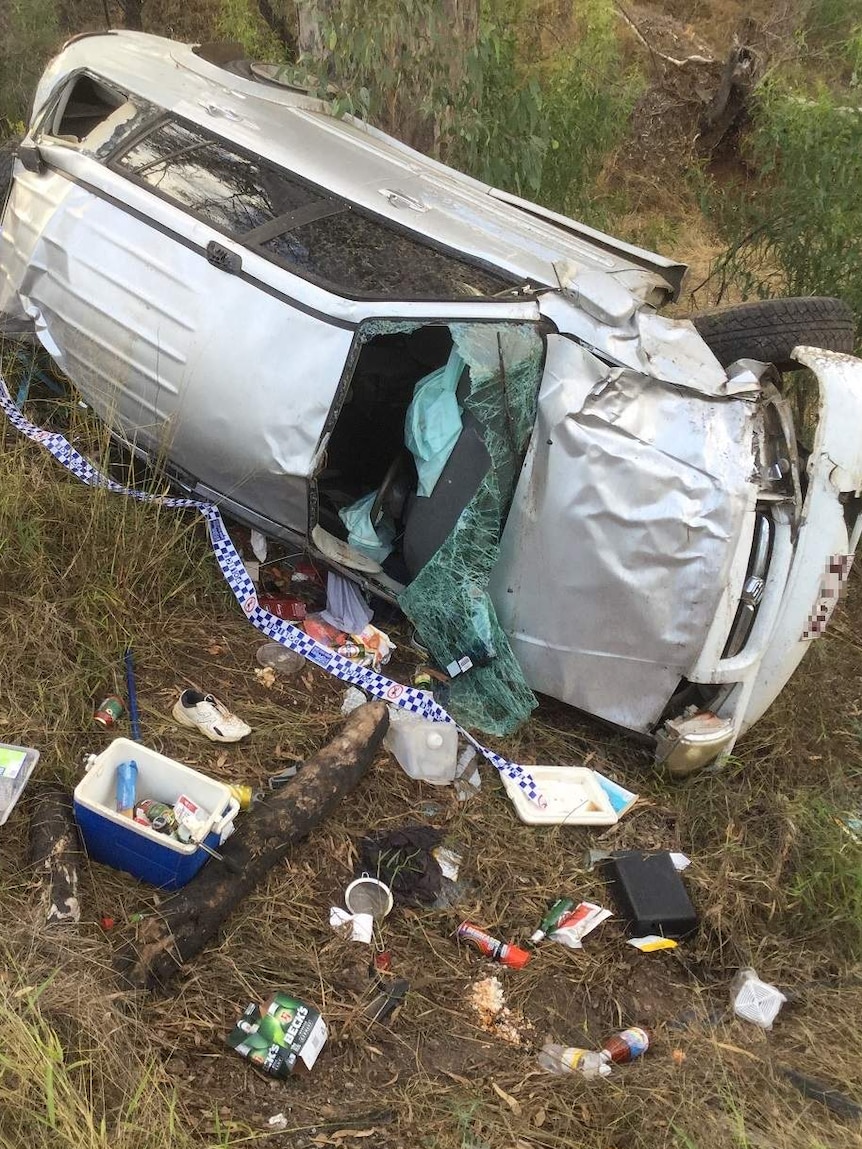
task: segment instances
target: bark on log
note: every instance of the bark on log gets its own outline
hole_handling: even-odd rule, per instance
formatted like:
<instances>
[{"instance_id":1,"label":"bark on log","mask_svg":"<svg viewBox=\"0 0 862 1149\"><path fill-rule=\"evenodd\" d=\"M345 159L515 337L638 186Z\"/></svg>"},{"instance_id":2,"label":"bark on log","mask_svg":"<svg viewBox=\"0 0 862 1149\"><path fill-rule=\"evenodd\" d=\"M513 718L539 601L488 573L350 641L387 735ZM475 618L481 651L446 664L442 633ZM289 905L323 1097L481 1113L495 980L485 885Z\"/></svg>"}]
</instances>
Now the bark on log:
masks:
<instances>
[{"instance_id":1,"label":"bark on log","mask_svg":"<svg viewBox=\"0 0 862 1149\"><path fill-rule=\"evenodd\" d=\"M164 991L172 979L218 934L226 918L246 897L256 884L286 855L290 847L308 835L360 781L380 745L388 727L388 712L383 702L371 702L352 712L336 737L308 759L295 780L244 815L238 829L220 850L234 865L236 873L214 858L182 889L162 903L159 916L143 920L137 940L121 947L113 964L129 987Z\"/></svg>"},{"instance_id":2,"label":"bark on log","mask_svg":"<svg viewBox=\"0 0 862 1149\"><path fill-rule=\"evenodd\" d=\"M77 924L80 920L80 907L77 894L77 857L79 853L78 831L74 822L68 793L58 786L37 791L32 801L33 811L31 818L29 860L36 870L41 886L41 900L46 925Z\"/></svg>"}]
</instances>

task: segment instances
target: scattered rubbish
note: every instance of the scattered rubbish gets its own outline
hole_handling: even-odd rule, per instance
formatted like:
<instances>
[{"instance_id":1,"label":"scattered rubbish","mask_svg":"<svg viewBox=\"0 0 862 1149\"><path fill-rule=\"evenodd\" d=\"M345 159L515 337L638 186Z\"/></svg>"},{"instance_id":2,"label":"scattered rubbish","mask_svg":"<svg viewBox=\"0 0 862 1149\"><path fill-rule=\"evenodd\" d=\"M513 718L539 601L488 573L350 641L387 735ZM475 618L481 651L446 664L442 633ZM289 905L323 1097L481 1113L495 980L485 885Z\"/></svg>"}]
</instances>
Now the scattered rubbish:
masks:
<instances>
[{"instance_id":1,"label":"scattered rubbish","mask_svg":"<svg viewBox=\"0 0 862 1149\"><path fill-rule=\"evenodd\" d=\"M383 972L387 972L391 971L392 965L391 953L387 950L376 952L373 958L372 966L374 971Z\"/></svg>"},{"instance_id":2,"label":"scattered rubbish","mask_svg":"<svg viewBox=\"0 0 862 1149\"><path fill-rule=\"evenodd\" d=\"M521 1045L523 1040L521 1030L530 1027L528 1022L515 1013L506 1005L503 987L497 976L489 976L473 984L471 988L470 1005L477 1015L480 1028L512 1045Z\"/></svg>"},{"instance_id":3,"label":"scattered rubbish","mask_svg":"<svg viewBox=\"0 0 862 1149\"><path fill-rule=\"evenodd\" d=\"M422 817L429 819L433 819L441 817L444 811L444 807L441 803L432 801L425 801L419 805L418 810Z\"/></svg>"},{"instance_id":4,"label":"scattered rubbish","mask_svg":"<svg viewBox=\"0 0 862 1149\"><path fill-rule=\"evenodd\" d=\"M744 968L737 974L732 983L730 992L732 1008L737 1016L754 1024L765 1030L771 1030L774 1021L787 999L775 986L759 979L754 968Z\"/></svg>"},{"instance_id":5,"label":"scattered rubbish","mask_svg":"<svg viewBox=\"0 0 862 1149\"><path fill-rule=\"evenodd\" d=\"M438 846L432 851L432 855L439 864L443 878L451 882L456 882L458 878L462 857L459 853L450 847Z\"/></svg>"},{"instance_id":6,"label":"scattered rubbish","mask_svg":"<svg viewBox=\"0 0 862 1149\"><path fill-rule=\"evenodd\" d=\"M332 906L330 910L329 920L331 928L346 940L355 941L371 945L373 937L374 917L370 912L363 912L351 913L339 907Z\"/></svg>"},{"instance_id":7,"label":"scattered rubbish","mask_svg":"<svg viewBox=\"0 0 862 1149\"><path fill-rule=\"evenodd\" d=\"M253 803L262 799L263 795L263 791L257 791L247 784L229 784L228 788L231 794L237 801L241 811L246 811L250 809Z\"/></svg>"},{"instance_id":8,"label":"scattered rubbish","mask_svg":"<svg viewBox=\"0 0 862 1149\"><path fill-rule=\"evenodd\" d=\"M271 667L266 667L262 668L255 668L254 673L256 680L266 689L272 689L275 684L277 676L275 670Z\"/></svg>"},{"instance_id":9,"label":"scattered rubbish","mask_svg":"<svg viewBox=\"0 0 862 1149\"><path fill-rule=\"evenodd\" d=\"M348 633L333 626L319 614L307 616L303 624L306 633L313 639L342 656L362 666L377 669L389 661L392 653L396 648L389 636L370 623L357 633Z\"/></svg>"},{"instance_id":10,"label":"scattered rubbish","mask_svg":"<svg viewBox=\"0 0 862 1149\"><path fill-rule=\"evenodd\" d=\"M349 686L346 690L344 694L340 712L344 717L360 706L366 703L368 699L364 692L353 686Z\"/></svg>"},{"instance_id":11,"label":"scattered rubbish","mask_svg":"<svg viewBox=\"0 0 862 1149\"><path fill-rule=\"evenodd\" d=\"M125 705L122 699L116 695L110 695L102 701L96 709L94 715L94 722L106 729L113 729L125 713Z\"/></svg>"},{"instance_id":12,"label":"scattered rubbish","mask_svg":"<svg viewBox=\"0 0 862 1149\"><path fill-rule=\"evenodd\" d=\"M279 991L263 1008L253 1003L247 1006L241 1018L227 1038L227 1045L269 1076L284 1079L301 1068L312 1069L327 1038L327 1027L319 1011L290 995Z\"/></svg>"},{"instance_id":13,"label":"scattered rubbish","mask_svg":"<svg viewBox=\"0 0 862 1149\"><path fill-rule=\"evenodd\" d=\"M370 915L376 924L385 919L392 910L394 903L392 890L383 882L367 874L364 874L349 884L345 891L344 898L345 904L350 913L356 915Z\"/></svg>"},{"instance_id":14,"label":"scattered rubbish","mask_svg":"<svg viewBox=\"0 0 862 1149\"><path fill-rule=\"evenodd\" d=\"M538 1065L547 1072L558 1075L576 1072L588 1079L592 1079L607 1076L611 1073L611 1066L602 1053L575 1047L567 1047L553 1043L546 1043L538 1054Z\"/></svg>"},{"instance_id":15,"label":"scattered rubbish","mask_svg":"<svg viewBox=\"0 0 862 1149\"><path fill-rule=\"evenodd\" d=\"M677 872L682 872L691 865L691 860L685 854L677 852L671 852L670 855L671 860Z\"/></svg>"},{"instance_id":16,"label":"scattered rubbish","mask_svg":"<svg viewBox=\"0 0 862 1149\"><path fill-rule=\"evenodd\" d=\"M247 574L252 581L256 586L260 580L261 563L257 560L243 560L243 566Z\"/></svg>"},{"instance_id":17,"label":"scattered rubbish","mask_svg":"<svg viewBox=\"0 0 862 1149\"><path fill-rule=\"evenodd\" d=\"M284 767L278 772L270 776L266 782L270 790L277 790L295 778L303 762L298 759L293 759L290 764Z\"/></svg>"},{"instance_id":18,"label":"scattered rubbish","mask_svg":"<svg viewBox=\"0 0 862 1149\"><path fill-rule=\"evenodd\" d=\"M127 647L124 653L124 664L127 694L129 702L129 712L131 736L134 741L140 741L141 733L133 653L131 647Z\"/></svg>"},{"instance_id":19,"label":"scattered rubbish","mask_svg":"<svg viewBox=\"0 0 862 1149\"><path fill-rule=\"evenodd\" d=\"M475 796L481 790L481 775L478 767L476 747L468 745L458 758L454 783L454 789L456 797L459 802L464 802Z\"/></svg>"},{"instance_id":20,"label":"scattered rubbish","mask_svg":"<svg viewBox=\"0 0 862 1149\"><path fill-rule=\"evenodd\" d=\"M566 767L531 765L528 769L546 802L544 809L534 802L516 782L505 773L501 774L504 785L519 818L527 824L555 824L609 826L617 822L618 816L594 771L581 767Z\"/></svg>"},{"instance_id":21,"label":"scattered rubbish","mask_svg":"<svg viewBox=\"0 0 862 1149\"><path fill-rule=\"evenodd\" d=\"M284 621L293 622L301 622L307 618L307 604L301 599L293 596L264 594L259 596L258 600L260 607ZM266 645L281 645L276 643Z\"/></svg>"},{"instance_id":22,"label":"scattered rubbish","mask_svg":"<svg viewBox=\"0 0 862 1149\"><path fill-rule=\"evenodd\" d=\"M616 1064L626 1064L645 1054L651 1045L651 1036L645 1029L638 1027L631 1027L614 1034L605 1041L600 1052L610 1061Z\"/></svg>"},{"instance_id":23,"label":"scattered rubbish","mask_svg":"<svg viewBox=\"0 0 862 1149\"><path fill-rule=\"evenodd\" d=\"M112 916L102 914L99 918L100 927L106 932L107 932L115 928L116 922L115 918Z\"/></svg>"},{"instance_id":24,"label":"scattered rubbish","mask_svg":"<svg viewBox=\"0 0 862 1149\"><path fill-rule=\"evenodd\" d=\"M592 772L608 798L618 818L627 813L638 800L638 795L615 782L598 771L594 770Z\"/></svg>"},{"instance_id":25,"label":"scattered rubbish","mask_svg":"<svg viewBox=\"0 0 862 1149\"><path fill-rule=\"evenodd\" d=\"M360 859L365 871L375 875L389 887L396 902L406 905L431 905L441 892L442 871L432 852L442 842L442 832L430 826L407 826L396 830L369 835L360 841Z\"/></svg>"},{"instance_id":26,"label":"scattered rubbish","mask_svg":"<svg viewBox=\"0 0 862 1149\"><path fill-rule=\"evenodd\" d=\"M693 932L697 925L698 918L682 880L676 870L668 852L617 851L611 857L600 861L599 867L607 881L620 917L624 920L630 935L658 934L663 937L682 938Z\"/></svg>"},{"instance_id":27,"label":"scattered rubbish","mask_svg":"<svg viewBox=\"0 0 862 1149\"><path fill-rule=\"evenodd\" d=\"M334 571L327 573L326 606L320 616L332 626L349 634L360 634L372 619L373 613L357 585L352 581Z\"/></svg>"},{"instance_id":28,"label":"scattered rubbish","mask_svg":"<svg viewBox=\"0 0 862 1149\"><path fill-rule=\"evenodd\" d=\"M267 538L259 530L252 528L250 532L250 544L253 554L259 563L265 563L267 558L268 548Z\"/></svg>"},{"instance_id":29,"label":"scattered rubbish","mask_svg":"<svg viewBox=\"0 0 862 1149\"><path fill-rule=\"evenodd\" d=\"M424 781L434 785L448 785L455 779L458 763L458 729L453 723L436 723L401 709L390 707L390 724L383 744L395 757L401 767L410 778Z\"/></svg>"},{"instance_id":30,"label":"scattered rubbish","mask_svg":"<svg viewBox=\"0 0 862 1149\"><path fill-rule=\"evenodd\" d=\"M288 1128L288 1121L286 1116L281 1112L270 1117L267 1122L267 1125L271 1128L278 1130L282 1130Z\"/></svg>"},{"instance_id":31,"label":"scattered rubbish","mask_svg":"<svg viewBox=\"0 0 862 1149\"><path fill-rule=\"evenodd\" d=\"M583 902L561 918L553 931L548 934L549 939L564 945L572 949L582 949L582 939L595 929L605 920L612 916L611 911L593 903Z\"/></svg>"},{"instance_id":32,"label":"scattered rubbish","mask_svg":"<svg viewBox=\"0 0 862 1149\"><path fill-rule=\"evenodd\" d=\"M210 740L225 743L237 742L251 733L251 728L243 721L230 711L217 699L211 694L204 694L198 691L188 689L183 691L172 709L173 718L182 726L198 730Z\"/></svg>"},{"instance_id":33,"label":"scattered rubbish","mask_svg":"<svg viewBox=\"0 0 862 1149\"><path fill-rule=\"evenodd\" d=\"M97 756L92 756L85 775L75 788L73 806L75 819L90 858L130 873L144 881L166 889L177 889L186 884L207 861L208 850L216 850L232 831L239 804L226 785L128 739L118 738ZM138 767L138 792L152 797L137 799L136 807L148 812L153 810L165 820L161 830L123 816L115 810L117 766L133 757ZM181 794L207 815L199 826L200 841L183 842L170 835L171 823L177 821L174 806Z\"/></svg>"},{"instance_id":34,"label":"scattered rubbish","mask_svg":"<svg viewBox=\"0 0 862 1149\"><path fill-rule=\"evenodd\" d=\"M401 1005L409 989L409 982L402 978L397 978L388 983L380 982L380 991L373 997L364 1010L365 1016L370 1020L380 1024L390 1019L394 1013Z\"/></svg>"},{"instance_id":35,"label":"scattered rubbish","mask_svg":"<svg viewBox=\"0 0 862 1149\"><path fill-rule=\"evenodd\" d=\"M116 771L116 809L118 813L127 818L133 818L137 792L137 781L138 769L136 760L132 759L118 764Z\"/></svg>"},{"instance_id":36,"label":"scattered rubbish","mask_svg":"<svg viewBox=\"0 0 862 1149\"><path fill-rule=\"evenodd\" d=\"M778 1065L777 1070L785 1078L805 1097L819 1102L839 1116L862 1121L862 1107L850 1097L831 1086L803 1074L789 1067Z\"/></svg>"},{"instance_id":37,"label":"scattered rubbish","mask_svg":"<svg viewBox=\"0 0 862 1149\"><path fill-rule=\"evenodd\" d=\"M560 919L574 909L575 903L573 899L567 898L561 898L552 903L548 910L541 920L539 927L530 937L530 943L537 944L542 940L559 925Z\"/></svg>"},{"instance_id":38,"label":"scattered rubbish","mask_svg":"<svg viewBox=\"0 0 862 1149\"><path fill-rule=\"evenodd\" d=\"M472 923L465 921L457 928L457 938L462 941L472 946L491 960L516 969L522 969L531 959L531 953L514 944L507 943L490 935Z\"/></svg>"},{"instance_id":39,"label":"scattered rubbish","mask_svg":"<svg viewBox=\"0 0 862 1149\"><path fill-rule=\"evenodd\" d=\"M34 748L0 743L0 825L4 825L16 804L39 760L39 751Z\"/></svg>"},{"instance_id":40,"label":"scattered rubbish","mask_svg":"<svg viewBox=\"0 0 862 1149\"><path fill-rule=\"evenodd\" d=\"M636 937L628 939L627 943L638 949L642 952L653 952L677 948L679 943L674 939L654 934L649 934L641 937Z\"/></svg>"}]
</instances>

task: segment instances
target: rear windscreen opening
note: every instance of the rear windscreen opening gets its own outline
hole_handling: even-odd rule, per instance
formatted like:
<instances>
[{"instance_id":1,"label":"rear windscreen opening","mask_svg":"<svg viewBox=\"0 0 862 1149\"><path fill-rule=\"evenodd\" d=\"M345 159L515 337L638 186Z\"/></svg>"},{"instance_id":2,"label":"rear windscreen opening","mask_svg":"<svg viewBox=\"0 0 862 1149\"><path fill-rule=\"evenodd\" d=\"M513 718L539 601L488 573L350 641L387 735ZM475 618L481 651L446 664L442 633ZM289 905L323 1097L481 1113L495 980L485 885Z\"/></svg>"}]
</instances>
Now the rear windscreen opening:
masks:
<instances>
[{"instance_id":1,"label":"rear windscreen opening","mask_svg":"<svg viewBox=\"0 0 862 1149\"><path fill-rule=\"evenodd\" d=\"M96 128L126 102L125 96L86 74L82 74L74 82L64 101L60 104L54 117L51 134L64 139L80 142L87 138Z\"/></svg>"}]
</instances>

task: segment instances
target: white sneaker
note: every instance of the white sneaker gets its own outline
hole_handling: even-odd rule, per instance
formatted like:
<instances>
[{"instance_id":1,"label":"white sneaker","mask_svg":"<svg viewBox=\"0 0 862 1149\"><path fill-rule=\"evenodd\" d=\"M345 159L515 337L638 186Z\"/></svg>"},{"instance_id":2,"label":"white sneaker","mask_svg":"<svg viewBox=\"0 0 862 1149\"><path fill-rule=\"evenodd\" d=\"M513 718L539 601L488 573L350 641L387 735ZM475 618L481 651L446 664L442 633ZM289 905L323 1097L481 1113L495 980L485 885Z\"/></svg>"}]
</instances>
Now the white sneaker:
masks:
<instances>
[{"instance_id":1,"label":"white sneaker","mask_svg":"<svg viewBox=\"0 0 862 1149\"><path fill-rule=\"evenodd\" d=\"M175 704L172 711L173 717L180 725L197 729L212 741L227 743L237 742L251 733L251 728L243 721L231 712L211 694L205 694L192 690L185 690Z\"/></svg>"}]
</instances>

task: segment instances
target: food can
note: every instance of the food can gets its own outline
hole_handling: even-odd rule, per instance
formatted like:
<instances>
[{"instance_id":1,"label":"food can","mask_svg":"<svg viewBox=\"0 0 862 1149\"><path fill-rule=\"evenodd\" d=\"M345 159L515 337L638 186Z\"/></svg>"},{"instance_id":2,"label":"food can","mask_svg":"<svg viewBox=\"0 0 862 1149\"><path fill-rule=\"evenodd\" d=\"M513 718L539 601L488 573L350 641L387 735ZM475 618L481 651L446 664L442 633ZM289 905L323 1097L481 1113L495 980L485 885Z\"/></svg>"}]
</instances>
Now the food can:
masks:
<instances>
[{"instance_id":1,"label":"food can","mask_svg":"<svg viewBox=\"0 0 862 1149\"><path fill-rule=\"evenodd\" d=\"M125 713L125 704L120 697L115 695L106 697L97 708L94 714L94 721L104 728L109 729L113 728Z\"/></svg>"},{"instance_id":2,"label":"food can","mask_svg":"<svg viewBox=\"0 0 862 1149\"><path fill-rule=\"evenodd\" d=\"M251 786L243 784L230 784L229 789L231 794L239 804L242 811L247 811L251 806L254 799L254 791Z\"/></svg>"}]
</instances>

